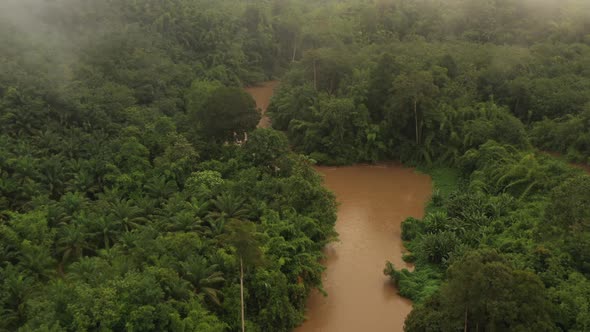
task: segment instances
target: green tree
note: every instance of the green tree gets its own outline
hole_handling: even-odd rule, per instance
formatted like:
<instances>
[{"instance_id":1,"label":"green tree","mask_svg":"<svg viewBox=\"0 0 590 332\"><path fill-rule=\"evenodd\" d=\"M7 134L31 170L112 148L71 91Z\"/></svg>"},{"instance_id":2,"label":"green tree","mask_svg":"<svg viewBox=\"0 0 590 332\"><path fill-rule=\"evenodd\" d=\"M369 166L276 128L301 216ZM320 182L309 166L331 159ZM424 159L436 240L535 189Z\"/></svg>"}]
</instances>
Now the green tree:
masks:
<instances>
[{"instance_id":1,"label":"green tree","mask_svg":"<svg viewBox=\"0 0 590 332\"><path fill-rule=\"evenodd\" d=\"M413 312L407 318L405 331L442 330L453 330L462 329L466 331L493 330L527 331L532 329L536 331L555 331L556 329L551 317L552 308L543 284L537 276L530 272L514 269L504 258L494 251L475 251L467 254L460 260L451 265L448 271L448 281L440 288L440 293Z\"/></svg>"},{"instance_id":2,"label":"green tree","mask_svg":"<svg viewBox=\"0 0 590 332\"><path fill-rule=\"evenodd\" d=\"M438 88L434 83L432 75L429 71L417 71L399 75L395 80L393 84L393 90L396 97L403 101L404 108L409 108L413 114L414 118L415 136L416 144L419 145L422 143L422 128L425 115L438 92Z\"/></svg>"},{"instance_id":3,"label":"green tree","mask_svg":"<svg viewBox=\"0 0 590 332\"><path fill-rule=\"evenodd\" d=\"M209 219L213 234L218 235L223 234L226 230L224 229L227 224L247 219L250 212L246 205L245 200L229 192L224 192L211 201L211 205L212 209L207 216Z\"/></svg>"},{"instance_id":4,"label":"green tree","mask_svg":"<svg viewBox=\"0 0 590 332\"><path fill-rule=\"evenodd\" d=\"M211 265L204 257L191 256L188 260L182 263L182 269L184 278L191 282L195 289L195 293L201 293L205 294L207 298L217 305L221 305L221 292L219 288L225 280L222 272L218 271L219 266L215 264Z\"/></svg>"},{"instance_id":5,"label":"green tree","mask_svg":"<svg viewBox=\"0 0 590 332\"><path fill-rule=\"evenodd\" d=\"M249 135L245 145L244 146L244 155L246 159L257 165L266 165L270 168L278 166L277 161L289 152L289 144L286 135L278 131L271 129L258 128Z\"/></svg>"},{"instance_id":6,"label":"green tree","mask_svg":"<svg viewBox=\"0 0 590 332\"><path fill-rule=\"evenodd\" d=\"M128 199L118 199L108 203L108 218L110 218L115 222L121 223L123 227L126 232L130 232L133 228L137 228L140 224L144 223L147 219L142 215L142 211L139 207L135 205L133 201Z\"/></svg>"},{"instance_id":7,"label":"green tree","mask_svg":"<svg viewBox=\"0 0 590 332\"><path fill-rule=\"evenodd\" d=\"M60 267L62 268L71 259L75 260L82 257L84 253L94 249L89 242L89 235L86 230L85 227L77 223L74 223L62 226L56 244L56 250L58 254L61 254L61 260Z\"/></svg>"},{"instance_id":8,"label":"green tree","mask_svg":"<svg viewBox=\"0 0 590 332\"><path fill-rule=\"evenodd\" d=\"M541 227L542 234L546 238L557 242L558 247L565 249L569 252L579 270L590 276L590 264L588 263L590 258L590 187L590 176L582 175L568 179L552 191L550 203L546 206L545 215L546 221Z\"/></svg>"},{"instance_id":9,"label":"green tree","mask_svg":"<svg viewBox=\"0 0 590 332\"><path fill-rule=\"evenodd\" d=\"M19 271L14 266L10 265L0 271L0 276L2 276L2 281L0 284L0 288L2 291L2 311L0 311L0 328L11 330L23 324L27 316L27 301L32 297L37 286L33 278Z\"/></svg>"},{"instance_id":10,"label":"green tree","mask_svg":"<svg viewBox=\"0 0 590 332\"><path fill-rule=\"evenodd\" d=\"M254 130L260 119L260 115L256 107L255 102L250 95L238 88L222 87L214 90L206 101L202 112L199 112L197 117L204 133L210 139L221 142L228 141L232 142L243 139L245 133Z\"/></svg>"},{"instance_id":11,"label":"green tree","mask_svg":"<svg viewBox=\"0 0 590 332\"><path fill-rule=\"evenodd\" d=\"M122 224L119 220L112 218L102 216L100 217L96 217L91 220L89 227L91 232L96 236L101 239L102 245L106 250L110 249L112 244L115 243L118 236L122 228Z\"/></svg>"},{"instance_id":12,"label":"green tree","mask_svg":"<svg viewBox=\"0 0 590 332\"><path fill-rule=\"evenodd\" d=\"M260 249L259 242L256 236L256 226L252 222L237 220L233 220L229 226L229 232L225 239L226 242L235 248L240 264L240 291L241 313L241 322L242 332L245 332L245 310L244 287L244 265L251 267L261 264L262 260L262 253Z\"/></svg>"}]
</instances>

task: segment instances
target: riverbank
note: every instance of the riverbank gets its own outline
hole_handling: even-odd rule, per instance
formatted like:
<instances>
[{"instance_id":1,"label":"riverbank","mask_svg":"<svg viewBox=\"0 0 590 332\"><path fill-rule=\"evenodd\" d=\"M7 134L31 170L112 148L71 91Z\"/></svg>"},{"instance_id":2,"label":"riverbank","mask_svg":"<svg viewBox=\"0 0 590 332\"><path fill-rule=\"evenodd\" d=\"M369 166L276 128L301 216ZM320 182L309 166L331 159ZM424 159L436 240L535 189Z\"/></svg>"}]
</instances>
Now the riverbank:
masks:
<instances>
[{"instance_id":1,"label":"riverbank","mask_svg":"<svg viewBox=\"0 0 590 332\"><path fill-rule=\"evenodd\" d=\"M391 277L391 281L398 287L399 294L414 301L419 301L427 297L436 291L440 286L445 271L430 264L424 264L424 262L418 262L414 269L408 269L394 261L388 261L384 272ZM441 204L444 201L453 193L459 190L461 183L460 173L458 169L442 167L435 167L431 168L418 168L418 171L431 177L433 190L431 198L426 207L425 211L425 215L443 211ZM421 249L413 239L408 237L409 233L408 230L412 228L402 224L402 232L401 236L404 240L404 232L407 232L404 244L410 253L403 258L409 262L415 262L416 258L416 254L420 254ZM407 222L411 223L415 221L412 216L408 216Z\"/></svg>"}]
</instances>

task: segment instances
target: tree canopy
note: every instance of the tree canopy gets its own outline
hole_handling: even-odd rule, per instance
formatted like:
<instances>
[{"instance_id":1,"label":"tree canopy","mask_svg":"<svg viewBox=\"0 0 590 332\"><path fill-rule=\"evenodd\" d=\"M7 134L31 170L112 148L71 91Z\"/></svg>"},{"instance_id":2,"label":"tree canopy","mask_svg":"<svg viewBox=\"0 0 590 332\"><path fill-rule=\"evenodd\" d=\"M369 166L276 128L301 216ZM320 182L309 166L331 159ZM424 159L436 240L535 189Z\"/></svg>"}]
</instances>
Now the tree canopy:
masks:
<instances>
[{"instance_id":1,"label":"tree canopy","mask_svg":"<svg viewBox=\"0 0 590 332\"><path fill-rule=\"evenodd\" d=\"M411 253L404 258L416 264L413 273L387 263L385 273L416 306L406 323L406 331L585 331L590 330L590 196L590 176L555 157L578 163L590 162L590 5L587 0L423 0L252 0L146 0L74 1L5 0L0 3L0 331L288 331L303 322L305 305L311 290L322 286L322 248L335 238L336 202L311 166L315 163L334 165L397 160L433 175L435 190L425 218L405 220L402 235ZM261 116L244 86L279 77L282 81L267 110L275 129L255 129Z\"/></svg>"}]
</instances>

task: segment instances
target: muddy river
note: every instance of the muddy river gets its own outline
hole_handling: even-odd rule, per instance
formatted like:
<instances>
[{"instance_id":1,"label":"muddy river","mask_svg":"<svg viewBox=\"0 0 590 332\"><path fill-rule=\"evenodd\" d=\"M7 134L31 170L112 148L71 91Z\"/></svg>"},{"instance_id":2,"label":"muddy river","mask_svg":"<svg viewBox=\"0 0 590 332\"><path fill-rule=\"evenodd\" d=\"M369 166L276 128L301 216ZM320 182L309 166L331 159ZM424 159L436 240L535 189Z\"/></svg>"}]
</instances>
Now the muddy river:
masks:
<instances>
[{"instance_id":1,"label":"muddy river","mask_svg":"<svg viewBox=\"0 0 590 332\"><path fill-rule=\"evenodd\" d=\"M325 186L334 192L339 203L338 216L336 227L340 240L326 247L326 271L323 277L324 288L328 294L327 298L315 291L309 299L306 315L307 319L301 327L297 328L295 332L355 332L359 331L384 332L402 331L405 318L411 310L411 302L399 296L387 277L382 273L386 260L390 260L398 267L408 267L401 258L404 250L400 234L400 224L407 216L422 217L426 203L430 197L432 190L431 180L429 176L417 173L412 169L393 164L378 166L365 165L346 167L318 167L317 171L325 177ZM258 107L265 111L273 91L279 82L268 82L261 86L247 89L257 101ZM270 122L264 115L259 126L264 127L270 126Z\"/></svg>"},{"instance_id":2,"label":"muddy river","mask_svg":"<svg viewBox=\"0 0 590 332\"><path fill-rule=\"evenodd\" d=\"M336 194L337 199L340 203L336 228L340 236L340 242L335 243L326 248L327 266L323 281L325 290L329 293L327 297L317 293L313 293L308 303L307 320L296 332L323 331L327 332L368 331L402 331L405 318L411 310L411 302L399 296L386 277L382 273L386 260L390 260L398 267L408 267L401 258L404 250L400 234L400 224L407 216L422 217L426 203L432 192L430 176L415 173L413 169L407 168L400 165L386 166L358 166L335 168L319 167L318 171L325 176L325 185Z\"/></svg>"},{"instance_id":3,"label":"muddy river","mask_svg":"<svg viewBox=\"0 0 590 332\"><path fill-rule=\"evenodd\" d=\"M278 86L279 82L277 81L269 81L259 84L261 85L251 87L247 87L245 90L256 100L257 106L262 112L262 116L260 121L258 125L259 128L267 128L271 126L270 120L265 114L269 104L275 88Z\"/></svg>"}]
</instances>

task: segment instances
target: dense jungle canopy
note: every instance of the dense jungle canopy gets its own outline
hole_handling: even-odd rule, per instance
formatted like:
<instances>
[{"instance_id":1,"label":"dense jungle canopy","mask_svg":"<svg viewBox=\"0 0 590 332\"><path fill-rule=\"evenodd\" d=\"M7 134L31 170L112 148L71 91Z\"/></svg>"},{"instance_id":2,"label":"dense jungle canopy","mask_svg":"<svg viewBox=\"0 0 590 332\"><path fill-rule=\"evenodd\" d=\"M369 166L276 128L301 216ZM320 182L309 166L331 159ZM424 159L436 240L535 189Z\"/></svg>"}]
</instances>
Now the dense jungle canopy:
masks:
<instances>
[{"instance_id":1,"label":"dense jungle canopy","mask_svg":"<svg viewBox=\"0 0 590 332\"><path fill-rule=\"evenodd\" d=\"M432 175L436 187L424 219L406 219L401 233L415 265L413 272L382 262L400 293L414 301L414 310L406 319L405 331L590 331L590 175L565 163L590 164L590 1L579 0L0 0L0 331L239 331L244 317L246 331L289 331L303 323L306 301L311 291L322 286L322 248L335 239L336 201L311 166L398 161ZM252 98L241 88L270 79L282 80L268 110L274 129L255 129L261 115Z\"/></svg>"}]
</instances>

